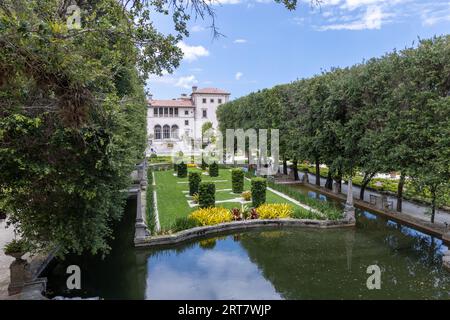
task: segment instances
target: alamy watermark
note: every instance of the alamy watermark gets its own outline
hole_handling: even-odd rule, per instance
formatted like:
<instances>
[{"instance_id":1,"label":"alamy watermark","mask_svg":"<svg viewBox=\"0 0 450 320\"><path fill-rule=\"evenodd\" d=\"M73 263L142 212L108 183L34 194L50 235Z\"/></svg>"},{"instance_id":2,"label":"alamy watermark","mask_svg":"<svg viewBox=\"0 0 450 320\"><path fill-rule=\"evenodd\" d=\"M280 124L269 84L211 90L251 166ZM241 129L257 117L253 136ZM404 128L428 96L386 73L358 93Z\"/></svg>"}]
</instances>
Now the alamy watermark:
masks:
<instances>
[{"instance_id":1,"label":"alamy watermark","mask_svg":"<svg viewBox=\"0 0 450 320\"><path fill-rule=\"evenodd\" d=\"M367 267L366 272L368 274L370 274L366 282L366 285L369 290L373 290L375 289L380 290L381 288L381 270L379 266L377 265L371 265Z\"/></svg>"},{"instance_id":2,"label":"alamy watermark","mask_svg":"<svg viewBox=\"0 0 450 320\"><path fill-rule=\"evenodd\" d=\"M81 10L79 6L75 5L69 5L66 11L66 23L68 30L74 30L74 29L78 30L82 28L81 21Z\"/></svg>"},{"instance_id":3,"label":"alamy watermark","mask_svg":"<svg viewBox=\"0 0 450 320\"><path fill-rule=\"evenodd\" d=\"M225 129L225 141L221 132L213 129L210 129L204 132L202 140L195 140L187 135L179 142L175 143L172 153L172 162L178 164L182 162L187 163L193 162L200 165L203 161L208 165L213 163L236 164L244 164L255 165L258 169L259 174L264 175L273 175L277 173L279 166L279 129ZM270 153L268 147L270 144Z\"/></svg>"},{"instance_id":4,"label":"alamy watermark","mask_svg":"<svg viewBox=\"0 0 450 320\"><path fill-rule=\"evenodd\" d=\"M66 285L69 290L72 290L77 289L77 290L81 289L81 270L79 266L75 265L71 265L67 267L66 272L66 273L71 275L66 279Z\"/></svg>"}]
</instances>

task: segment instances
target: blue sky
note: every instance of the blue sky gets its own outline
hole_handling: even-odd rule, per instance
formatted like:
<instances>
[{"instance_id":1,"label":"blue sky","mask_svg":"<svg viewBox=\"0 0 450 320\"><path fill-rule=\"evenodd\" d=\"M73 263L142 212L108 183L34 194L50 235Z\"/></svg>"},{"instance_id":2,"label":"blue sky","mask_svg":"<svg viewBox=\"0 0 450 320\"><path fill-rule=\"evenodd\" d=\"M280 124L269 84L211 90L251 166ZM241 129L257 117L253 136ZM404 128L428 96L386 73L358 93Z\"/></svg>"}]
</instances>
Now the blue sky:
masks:
<instances>
[{"instance_id":1,"label":"blue sky","mask_svg":"<svg viewBox=\"0 0 450 320\"><path fill-rule=\"evenodd\" d=\"M289 11L281 5L269 0L215 0L216 26L224 36L214 39L209 28L211 22L210 18L193 20L189 24L190 36L178 44L185 54L179 68L172 74L150 78L146 86L156 99L169 99L177 97L182 93L190 93L192 84L201 87L218 87L229 91L233 99L257 90L317 74L332 67L345 67L373 57L378 57L390 51L412 45L419 38L428 38L434 35L441 35L450 33L450 0L322 0L321 7L311 7L309 0L299 0L298 8L294 11ZM164 33L174 32L170 17L154 16L155 26Z\"/></svg>"}]
</instances>

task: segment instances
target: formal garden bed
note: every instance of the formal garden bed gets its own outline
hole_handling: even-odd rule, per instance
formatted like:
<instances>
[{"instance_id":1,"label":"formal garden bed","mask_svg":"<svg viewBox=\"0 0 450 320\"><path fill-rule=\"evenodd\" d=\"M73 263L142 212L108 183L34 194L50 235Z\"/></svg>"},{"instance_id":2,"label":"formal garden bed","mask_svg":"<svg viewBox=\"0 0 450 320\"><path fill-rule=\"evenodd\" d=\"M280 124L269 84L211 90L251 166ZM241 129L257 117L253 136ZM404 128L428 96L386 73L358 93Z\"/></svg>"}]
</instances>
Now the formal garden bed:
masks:
<instances>
[{"instance_id":1,"label":"formal garden bed","mask_svg":"<svg viewBox=\"0 0 450 320\"><path fill-rule=\"evenodd\" d=\"M171 235L187 229L191 229L202 234L208 230L215 232L232 228L246 228L261 225L261 221L287 221L304 219L305 223L287 223L291 225L304 225L323 227L329 221L335 221L334 225L342 225L342 209L330 203L310 198L284 186L277 185L263 178L246 176L242 170L213 165L203 169L193 164L186 165L182 164L174 166L172 170L149 171L149 186L147 190L147 203L148 225L153 236ZM310 221L323 221L319 224L310 223ZM281 225L287 222L279 222L274 225ZM207 228L200 232L198 228ZM211 229L210 226L219 226Z\"/></svg>"}]
</instances>

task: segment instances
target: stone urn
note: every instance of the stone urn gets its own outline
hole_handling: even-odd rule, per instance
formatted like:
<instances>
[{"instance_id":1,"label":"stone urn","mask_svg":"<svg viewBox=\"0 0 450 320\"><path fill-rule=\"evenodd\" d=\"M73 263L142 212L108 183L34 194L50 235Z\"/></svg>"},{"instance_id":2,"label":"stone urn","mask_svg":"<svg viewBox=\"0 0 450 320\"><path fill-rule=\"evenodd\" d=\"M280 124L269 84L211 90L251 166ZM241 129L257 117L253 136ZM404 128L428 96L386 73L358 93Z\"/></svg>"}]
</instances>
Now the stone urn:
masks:
<instances>
[{"instance_id":1,"label":"stone urn","mask_svg":"<svg viewBox=\"0 0 450 320\"><path fill-rule=\"evenodd\" d=\"M22 252L8 252L10 253L5 253L5 254L13 257L17 260L22 260L22 256L26 253Z\"/></svg>"}]
</instances>

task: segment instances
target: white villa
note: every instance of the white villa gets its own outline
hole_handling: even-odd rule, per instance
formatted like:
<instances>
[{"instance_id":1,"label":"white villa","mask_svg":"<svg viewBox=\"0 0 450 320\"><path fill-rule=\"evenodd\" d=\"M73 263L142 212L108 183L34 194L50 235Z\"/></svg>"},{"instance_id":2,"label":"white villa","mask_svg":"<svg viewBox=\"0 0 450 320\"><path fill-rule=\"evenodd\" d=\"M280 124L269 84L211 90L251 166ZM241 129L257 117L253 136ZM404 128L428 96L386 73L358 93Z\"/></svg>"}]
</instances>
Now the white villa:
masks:
<instances>
[{"instance_id":1,"label":"white villa","mask_svg":"<svg viewBox=\"0 0 450 320\"><path fill-rule=\"evenodd\" d=\"M182 94L180 98L169 100L153 100L151 96L148 102L147 125L147 130L149 137L148 146L149 144L148 152L160 155L170 155L176 143L181 142L185 137L189 137L200 143L202 125L207 122L212 122L213 128L217 128L218 124L216 114L216 110L219 105L228 102L230 93L220 89L214 88L199 88L193 86L191 95Z\"/></svg>"}]
</instances>

